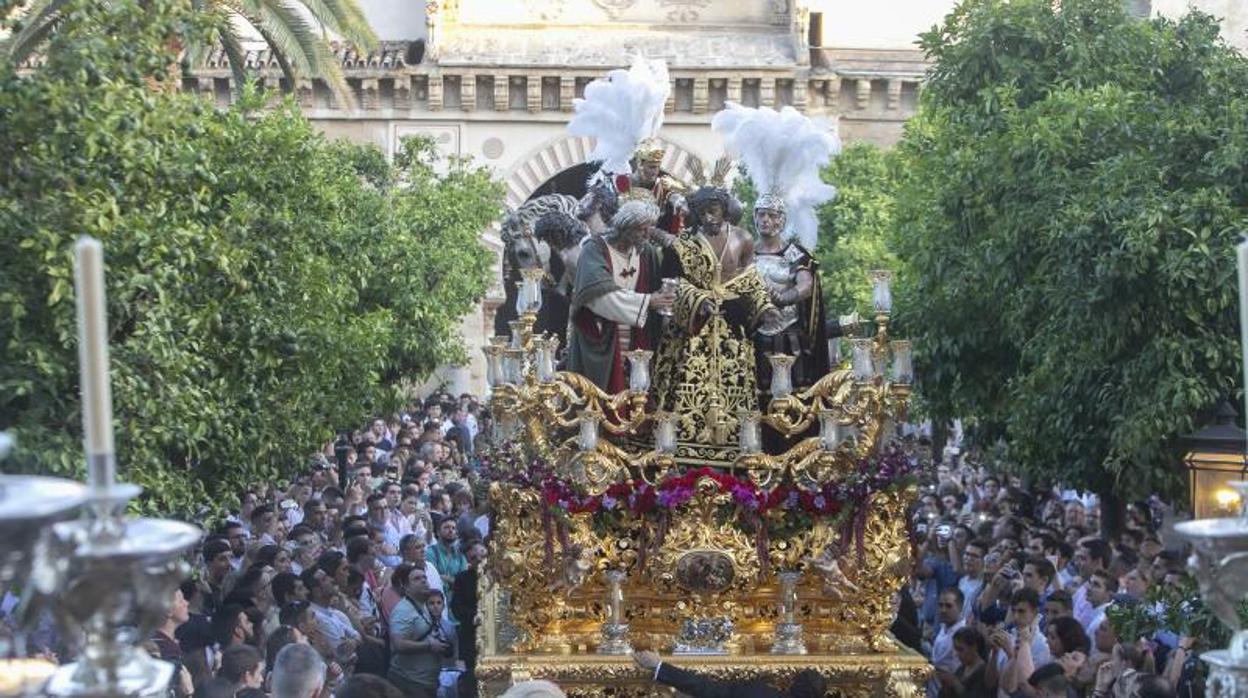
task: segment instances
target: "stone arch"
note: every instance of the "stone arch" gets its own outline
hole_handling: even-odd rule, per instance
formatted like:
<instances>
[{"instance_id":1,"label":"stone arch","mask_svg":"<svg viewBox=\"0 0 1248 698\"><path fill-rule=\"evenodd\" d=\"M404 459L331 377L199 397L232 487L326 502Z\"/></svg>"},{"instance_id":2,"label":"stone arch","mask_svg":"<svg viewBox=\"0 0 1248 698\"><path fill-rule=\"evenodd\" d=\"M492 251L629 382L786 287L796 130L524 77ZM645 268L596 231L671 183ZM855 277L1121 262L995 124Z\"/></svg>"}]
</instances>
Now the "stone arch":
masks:
<instances>
[{"instance_id":1,"label":"stone arch","mask_svg":"<svg viewBox=\"0 0 1248 698\"><path fill-rule=\"evenodd\" d=\"M505 177L506 206L513 209L521 205L546 181L567 169L583 163L593 148L593 139L587 137L569 136L564 135L555 139L525 155L513 166ZM666 147L666 151L662 166L665 171L684 174L686 162L698 155L666 137L659 137Z\"/></svg>"}]
</instances>

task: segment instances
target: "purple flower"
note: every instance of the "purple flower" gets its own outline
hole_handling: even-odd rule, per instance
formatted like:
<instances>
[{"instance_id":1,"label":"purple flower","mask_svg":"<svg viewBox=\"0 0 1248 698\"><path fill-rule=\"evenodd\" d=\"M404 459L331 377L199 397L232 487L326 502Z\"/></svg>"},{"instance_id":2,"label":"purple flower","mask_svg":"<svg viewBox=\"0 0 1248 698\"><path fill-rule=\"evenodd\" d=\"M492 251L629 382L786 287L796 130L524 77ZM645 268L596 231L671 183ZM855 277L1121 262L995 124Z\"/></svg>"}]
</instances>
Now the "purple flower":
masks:
<instances>
[{"instance_id":1,"label":"purple flower","mask_svg":"<svg viewBox=\"0 0 1248 698\"><path fill-rule=\"evenodd\" d=\"M827 500L822 494L814 496L813 503L817 509L821 511L825 509L827 504Z\"/></svg>"},{"instance_id":2,"label":"purple flower","mask_svg":"<svg viewBox=\"0 0 1248 698\"><path fill-rule=\"evenodd\" d=\"M731 492L735 501L740 505L748 509L755 510L760 506L757 494L750 488L742 484L738 483L731 486Z\"/></svg>"},{"instance_id":3,"label":"purple flower","mask_svg":"<svg viewBox=\"0 0 1248 698\"><path fill-rule=\"evenodd\" d=\"M611 510L615 509L618 504L618 500L608 495L604 495L601 500L602 508L607 510Z\"/></svg>"},{"instance_id":4,"label":"purple flower","mask_svg":"<svg viewBox=\"0 0 1248 698\"><path fill-rule=\"evenodd\" d=\"M678 507L692 498L693 490L691 487L672 487L660 491L657 498L658 504L662 507L671 509Z\"/></svg>"}]
</instances>

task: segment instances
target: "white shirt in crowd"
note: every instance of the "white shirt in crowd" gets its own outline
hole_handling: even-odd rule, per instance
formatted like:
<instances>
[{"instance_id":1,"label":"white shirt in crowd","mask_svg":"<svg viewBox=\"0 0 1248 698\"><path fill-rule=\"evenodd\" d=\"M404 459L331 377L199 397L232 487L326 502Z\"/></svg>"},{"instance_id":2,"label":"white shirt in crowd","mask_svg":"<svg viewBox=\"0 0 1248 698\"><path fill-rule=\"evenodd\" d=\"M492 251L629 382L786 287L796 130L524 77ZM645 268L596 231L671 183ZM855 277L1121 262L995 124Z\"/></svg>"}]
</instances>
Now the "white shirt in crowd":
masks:
<instances>
[{"instance_id":1,"label":"white shirt in crowd","mask_svg":"<svg viewBox=\"0 0 1248 698\"><path fill-rule=\"evenodd\" d=\"M357 641L361 639L359 633L353 628L349 619L344 613L336 609L326 607L315 604L310 605L319 628L331 648L335 649L345 641L349 639Z\"/></svg>"},{"instance_id":2,"label":"white shirt in crowd","mask_svg":"<svg viewBox=\"0 0 1248 698\"><path fill-rule=\"evenodd\" d=\"M1033 625L1031 648L1031 654L1034 667L1038 668L1051 662L1051 657L1044 632L1039 629L1037 621ZM1003 672L1005 666L1009 659L1004 652L997 652L997 660L998 672ZM1017 628L1009 630L1011 643L1017 644L1018 638ZM999 688L998 693L999 698L1009 698L1010 694Z\"/></svg>"},{"instance_id":3,"label":"white shirt in crowd","mask_svg":"<svg viewBox=\"0 0 1248 698\"><path fill-rule=\"evenodd\" d=\"M962 612L962 620L967 622L972 616L973 610L980 594L984 587L984 582L982 578L973 578L968 575L964 575L958 581L958 589L962 592L964 600Z\"/></svg>"},{"instance_id":4,"label":"white shirt in crowd","mask_svg":"<svg viewBox=\"0 0 1248 698\"><path fill-rule=\"evenodd\" d=\"M953 636L966 625L966 620L961 620L950 626L942 623L933 641L930 660L933 666L938 670L954 673L959 667L960 663L953 648ZM933 676L927 683L927 697L934 698L940 691L940 682Z\"/></svg>"},{"instance_id":5,"label":"white shirt in crowd","mask_svg":"<svg viewBox=\"0 0 1248 698\"><path fill-rule=\"evenodd\" d=\"M425 565L427 579L430 590L444 591L443 583L439 572L432 562L426 560Z\"/></svg>"},{"instance_id":6,"label":"white shirt in crowd","mask_svg":"<svg viewBox=\"0 0 1248 698\"><path fill-rule=\"evenodd\" d=\"M1099 606L1093 608L1088 624L1084 626L1086 634L1090 638L1094 638L1096 632L1099 627L1106 619L1106 611L1112 602L1108 602Z\"/></svg>"},{"instance_id":7,"label":"white shirt in crowd","mask_svg":"<svg viewBox=\"0 0 1248 698\"><path fill-rule=\"evenodd\" d=\"M1089 627L1093 619L1095 609L1087 599L1088 584L1085 580L1075 591L1072 595L1072 614L1077 621L1085 628Z\"/></svg>"}]
</instances>

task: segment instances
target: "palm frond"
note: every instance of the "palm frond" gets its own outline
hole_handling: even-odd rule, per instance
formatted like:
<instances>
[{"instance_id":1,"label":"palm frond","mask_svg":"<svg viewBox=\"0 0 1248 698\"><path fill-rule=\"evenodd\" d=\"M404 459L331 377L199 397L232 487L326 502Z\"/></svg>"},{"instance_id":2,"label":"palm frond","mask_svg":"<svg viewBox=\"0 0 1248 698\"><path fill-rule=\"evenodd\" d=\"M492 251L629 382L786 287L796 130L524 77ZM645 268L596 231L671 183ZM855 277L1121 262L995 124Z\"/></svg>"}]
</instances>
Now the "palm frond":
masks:
<instances>
[{"instance_id":1,"label":"palm frond","mask_svg":"<svg viewBox=\"0 0 1248 698\"><path fill-rule=\"evenodd\" d=\"M16 65L27 59L42 46L60 18L60 12L70 0L33 0L25 10L21 29L0 41L0 54L7 60Z\"/></svg>"},{"instance_id":2,"label":"palm frond","mask_svg":"<svg viewBox=\"0 0 1248 698\"><path fill-rule=\"evenodd\" d=\"M356 0L300 0L300 4L304 7L326 28L362 50L370 51L377 48L379 41Z\"/></svg>"},{"instance_id":3,"label":"palm frond","mask_svg":"<svg viewBox=\"0 0 1248 698\"><path fill-rule=\"evenodd\" d=\"M298 74L283 51L271 51L283 74L293 87L297 79ZM261 35L265 42L271 46L276 45L276 39L263 27L257 27L257 30Z\"/></svg>"},{"instance_id":4,"label":"palm frond","mask_svg":"<svg viewBox=\"0 0 1248 698\"><path fill-rule=\"evenodd\" d=\"M274 50L282 52L289 60L294 71L299 74L323 79L343 104L353 110L356 104L354 96L347 83L341 67L328 42L322 39L314 22L302 12L298 0L244 0L248 20L264 34Z\"/></svg>"},{"instance_id":5,"label":"palm frond","mask_svg":"<svg viewBox=\"0 0 1248 698\"><path fill-rule=\"evenodd\" d=\"M246 52L236 28L228 23L220 32L220 41L229 63L234 82L236 95L241 96L248 77L245 61Z\"/></svg>"}]
</instances>

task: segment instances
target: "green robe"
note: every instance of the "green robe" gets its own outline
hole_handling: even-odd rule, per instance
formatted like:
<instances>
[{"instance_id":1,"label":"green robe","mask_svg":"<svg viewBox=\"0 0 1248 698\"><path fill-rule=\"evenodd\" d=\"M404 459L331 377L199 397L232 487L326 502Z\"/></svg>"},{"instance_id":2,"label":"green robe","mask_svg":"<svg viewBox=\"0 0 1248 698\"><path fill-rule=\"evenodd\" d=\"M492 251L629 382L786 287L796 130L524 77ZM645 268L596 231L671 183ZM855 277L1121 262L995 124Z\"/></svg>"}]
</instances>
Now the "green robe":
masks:
<instances>
[{"instance_id":1,"label":"green robe","mask_svg":"<svg viewBox=\"0 0 1248 698\"><path fill-rule=\"evenodd\" d=\"M624 358L618 351L616 323L595 314L589 306L589 302L620 288L615 282L606 240L600 236L593 236L585 242L577 264L571 304L571 319L569 331L567 368L584 376L606 391L614 393L627 387L627 372ZM635 292L649 293L658 289L661 283L659 276L659 253L649 242L639 246L639 267ZM657 314L651 311L645 327L631 332L632 349L654 349L660 323Z\"/></svg>"}]
</instances>

